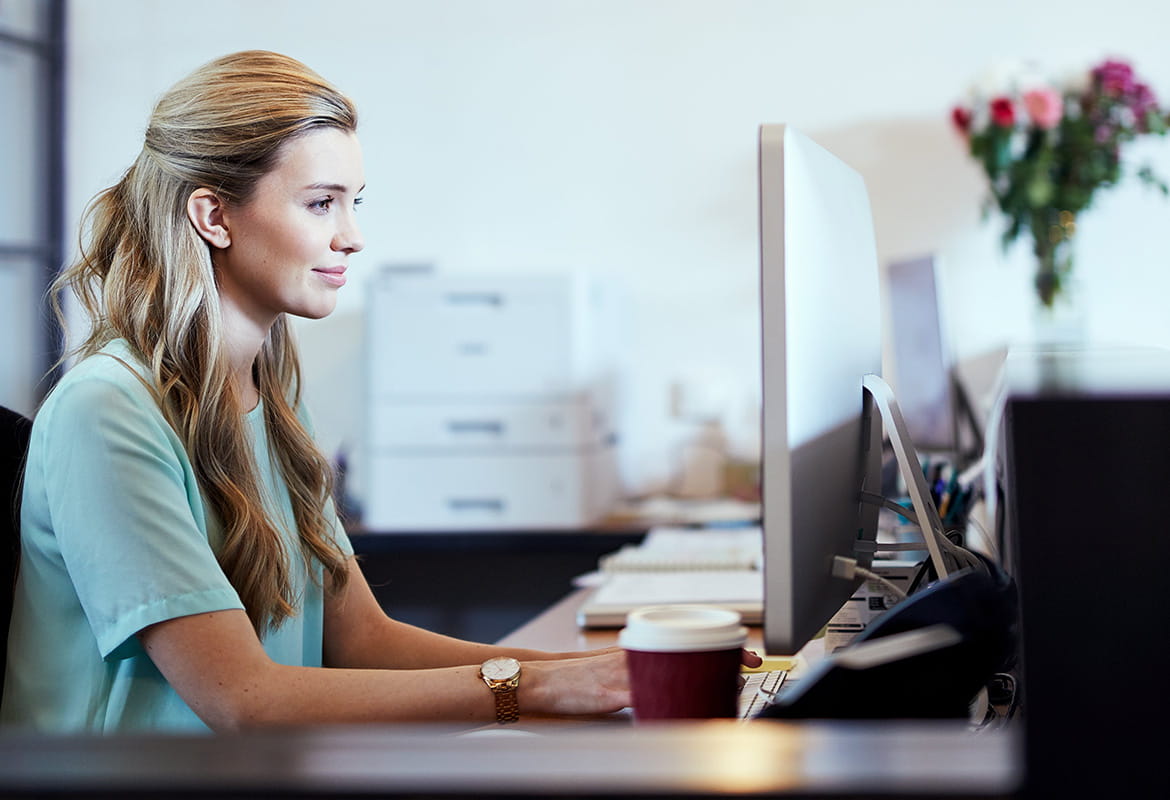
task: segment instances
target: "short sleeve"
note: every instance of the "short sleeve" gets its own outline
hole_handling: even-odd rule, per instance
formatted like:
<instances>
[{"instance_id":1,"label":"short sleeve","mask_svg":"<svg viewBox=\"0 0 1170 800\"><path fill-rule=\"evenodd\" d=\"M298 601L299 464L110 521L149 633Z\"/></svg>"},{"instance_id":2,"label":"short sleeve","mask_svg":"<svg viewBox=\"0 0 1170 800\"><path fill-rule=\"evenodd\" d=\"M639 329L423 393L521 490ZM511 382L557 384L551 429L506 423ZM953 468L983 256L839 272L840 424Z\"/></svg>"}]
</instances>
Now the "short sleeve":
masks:
<instances>
[{"instance_id":1,"label":"short sleeve","mask_svg":"<svg viewBox=\"0 0 1170 800\"><path fill-rule=\"evenodd\" d=\"M50 415L44 426L45 470L59 473L45 476L48 508L60 553L104 659L120 659L142 652L134 634L150 625L171 618L244 606L216 560L209 524L193 471L181 443L147 392L127 370L121 381L97 376L59 386L52 405L41 411Z\"/></svg>"},{"instance_id":2,"label":"short sleeve","mask_svg":"<svg viewBox=\"0 0 1170 800\"><path fill-rule=\"evenodd\" d=\"M331 523L333 536L339 548L346 558L352 557L355 551L344 525L336 511L333 499L331 498L326 501L325 511L326 517Z\"/></svg>"}]
</instances>

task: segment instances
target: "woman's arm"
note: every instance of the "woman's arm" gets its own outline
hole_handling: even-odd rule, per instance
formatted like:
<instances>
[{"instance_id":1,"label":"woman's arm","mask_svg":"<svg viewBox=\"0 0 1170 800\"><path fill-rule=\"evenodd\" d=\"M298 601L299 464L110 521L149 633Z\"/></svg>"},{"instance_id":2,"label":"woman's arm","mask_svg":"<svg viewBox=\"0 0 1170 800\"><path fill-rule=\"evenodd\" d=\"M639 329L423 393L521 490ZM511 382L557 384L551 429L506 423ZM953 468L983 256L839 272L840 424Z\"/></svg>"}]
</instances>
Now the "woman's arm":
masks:
<instances>
[{"instance_id":1,"label":"woman's arm","mask_svg":"<svg viewBox=\"0 0 1170 800\"><path fill-rule=\"evenodd\" d=\"M186 703L213 729L224 731L262 726L401 721L489 722L495 718L494 696L478 676L479 654L468 665L421 669L322 668L285 666L272 661L265 652L245 613L239 609L176 618L145 628L139 635L147 654ZM522 714L560 714L605 713L630 705L624 654L611 651L590 657L559 660L524 660L517 698ZM443 658L456 658L456 653L500 653L501 649L456 642L407 627L398 641L403 644L432 643Z\"/></svg>"}]
</instances>

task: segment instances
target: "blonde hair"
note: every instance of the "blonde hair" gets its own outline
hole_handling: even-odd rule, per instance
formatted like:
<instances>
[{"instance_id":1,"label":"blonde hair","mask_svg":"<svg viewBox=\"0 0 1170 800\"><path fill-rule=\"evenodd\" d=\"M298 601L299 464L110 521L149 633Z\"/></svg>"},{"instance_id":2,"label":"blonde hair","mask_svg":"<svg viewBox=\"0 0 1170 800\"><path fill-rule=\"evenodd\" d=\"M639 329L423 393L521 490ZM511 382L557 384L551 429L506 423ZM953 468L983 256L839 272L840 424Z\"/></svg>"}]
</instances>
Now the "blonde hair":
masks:
<instances>
[{"instance_id":1,"label":"blonde hair","mask_svg":"<svg viewBox=\"0 0 1170 800\"><path fill-rule=\"evenodd\" d=\"M71 288L91 320L90 333L74 352L90 356L114 338L124 338L147 365L161 410L186 447L205 497L224 527L224 540L217 557L260 635L297 613L288 557L277 525L265 509L252 448L224 352L220 306L210 252L187 215L187 198L198 188L210 188L227 204L246 204L259 179L275 167L284 143L321 127L355 131L358 117L351 101L303 64L276 53L248 50L211 61L174 86L155 106L140 154L118 183L94 197L84 217L80 258L55 281L52 301L62 323L60 292ZM333 537L325 507L332 490L331 467L297 417L301 386L299 360L287 321L282 314L271 329L252 368L262 401L273 460L288 486L303 558L323 564L334 592L345 585L345 555Z\"/></svg>"}]
</instances>

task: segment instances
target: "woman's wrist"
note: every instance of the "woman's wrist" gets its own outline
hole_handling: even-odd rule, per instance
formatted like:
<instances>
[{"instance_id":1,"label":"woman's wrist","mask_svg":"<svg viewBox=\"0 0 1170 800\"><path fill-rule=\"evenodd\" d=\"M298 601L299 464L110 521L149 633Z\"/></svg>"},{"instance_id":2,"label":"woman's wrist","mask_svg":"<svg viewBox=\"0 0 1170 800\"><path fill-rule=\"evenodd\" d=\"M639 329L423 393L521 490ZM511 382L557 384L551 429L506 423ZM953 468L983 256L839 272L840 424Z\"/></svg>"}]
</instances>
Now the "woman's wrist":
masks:
<instances>
[{"instance_id":1,"label":"woman's wrist","mask_svg":"<svg viewBox=\"0 0 1170 800\"><path fill-rule=\"evenodd\" d=\"M521 662L521 678L516 696L521 715L544 713L549 707L547 700L547 691L549 672L543 659Z\"/></svg>"}]
</instances>

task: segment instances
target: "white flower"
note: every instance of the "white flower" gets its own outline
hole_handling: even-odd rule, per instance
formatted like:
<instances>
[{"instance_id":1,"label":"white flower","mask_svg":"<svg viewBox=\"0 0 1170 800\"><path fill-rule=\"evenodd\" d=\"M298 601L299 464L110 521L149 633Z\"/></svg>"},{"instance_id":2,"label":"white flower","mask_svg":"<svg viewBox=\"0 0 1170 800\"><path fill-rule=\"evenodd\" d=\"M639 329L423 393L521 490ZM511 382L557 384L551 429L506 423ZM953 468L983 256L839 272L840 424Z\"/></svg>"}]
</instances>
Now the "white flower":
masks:
<instances>
[{"instance_id":1,"label":"white flower","mask_svg":"<svg viewBox=\"0 0 1170 800\"><path fill-rule=\"evenodd\" d=\"M1091 86L1091 72L1083 68L1077 69L1070 69L1064 72L1058 84L1061 91L1066 94L1073 93L1071 94L1083 95L1087 93Z\"/></svg>"},{"instance_id":2,"label":"white flower","mask_svg":"<svg viewBox=\"0 0 1170 800\"><path fill-rule=\"evenodd\" d=\"M998 96L1018 97L1028 90L1049 86L1051 83L1035 62L1018 59L1004 59L993 64L977 78L968 91L970 103L973 107L983 104Z\"/></svg>"}]
</instances>

